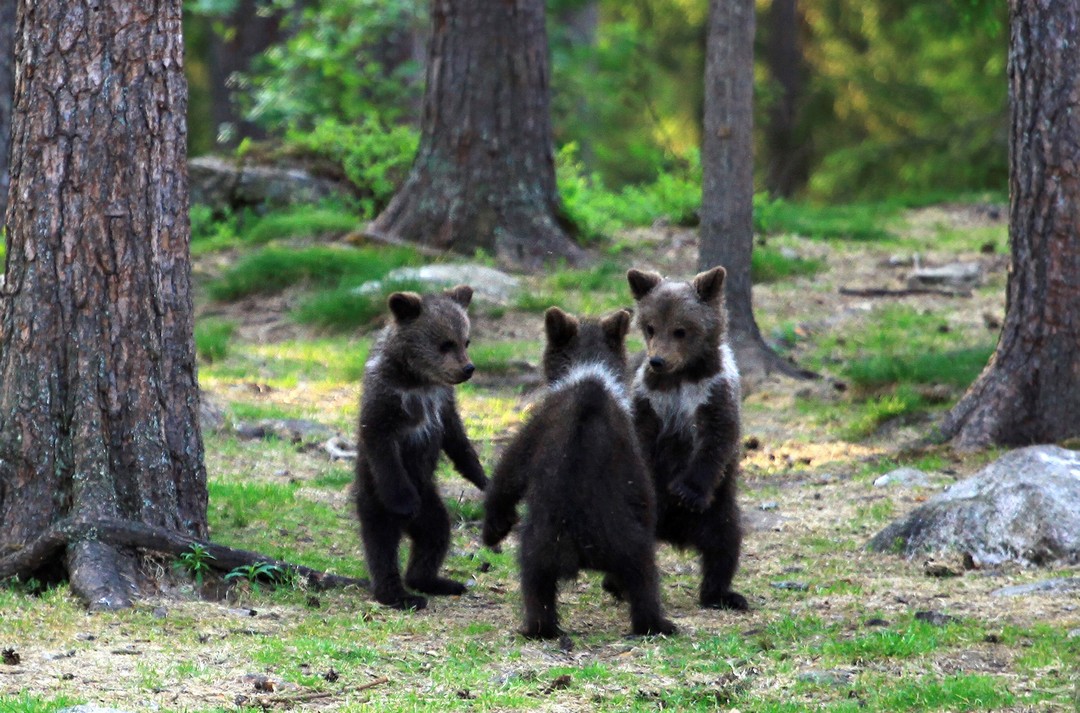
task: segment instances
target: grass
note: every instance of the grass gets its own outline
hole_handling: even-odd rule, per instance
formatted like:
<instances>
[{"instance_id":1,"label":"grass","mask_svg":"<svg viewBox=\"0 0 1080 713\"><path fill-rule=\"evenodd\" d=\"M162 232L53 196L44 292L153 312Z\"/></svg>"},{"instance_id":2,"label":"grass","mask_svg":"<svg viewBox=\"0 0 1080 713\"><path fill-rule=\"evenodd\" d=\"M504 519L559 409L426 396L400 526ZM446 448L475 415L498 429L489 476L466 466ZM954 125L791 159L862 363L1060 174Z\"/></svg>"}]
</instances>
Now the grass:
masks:
<instances>
[{"instance_id":1,"label":"grass","mask_svg":"<svg viewBox=\"0 0 1080 713\"><path fill-rule=\"evenodd\" d=\"M194 332L196 351L199 358L208 363L222 360L228 355L229 345L237 326L231 321L210 318L197 321Z\"/></svg>"},{"instance_id":2,"label":"grass","mask_svg":"<svg viewBox=\"0 0 1080 713\"><path fill-rule=\"evenodd\" d=\"M406 248L357 248L323 247L298 248L266 247L242 258L223 275L208 285L208 292L213 299L229 301L252 295L277 293L297 283L305 283L313 287L335 288L347 283L351 287L382 278L391 269L419 262L419 258L416 252Z\"/></svg>"},{"instance_id":3,"label":"grass","mask_svg":"<svg viewBox=\"0 0 1080 713\"><path fill-rule=\"evenodd\" d=\"M793 277L812 276L824 270L825 264L823 260L803 258L789 255L783 251L757 245L753 250L751 257L751 278L754 284L762 284L782 281Z\"/></svg>"}]
</instances>

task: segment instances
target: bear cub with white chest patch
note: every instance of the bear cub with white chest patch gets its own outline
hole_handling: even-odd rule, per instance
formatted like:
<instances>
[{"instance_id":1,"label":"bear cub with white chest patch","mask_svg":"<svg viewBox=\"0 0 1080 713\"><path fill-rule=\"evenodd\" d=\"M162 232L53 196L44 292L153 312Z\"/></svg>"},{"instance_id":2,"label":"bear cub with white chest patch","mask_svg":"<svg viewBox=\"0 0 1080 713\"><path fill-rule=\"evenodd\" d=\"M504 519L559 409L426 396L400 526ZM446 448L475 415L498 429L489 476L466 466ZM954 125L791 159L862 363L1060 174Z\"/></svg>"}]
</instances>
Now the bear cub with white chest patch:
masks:
<instances>
[{"instance_id":1,"label":"bear cub with white chest patch","mask_svg":"<svg viewBox=\"0 0 1080 713\"><path fill-rule=\"evenodd\" d=\"M521 530L519 552L524 613L523 635L530 638L553 638L560 635L556 606L558 579L573 579L582 568L603 571L629 602L633 634L675 634L676 626L663 616L659 596L659 581L655 560L655 505L652 486L635 438L625 380L626 368L625 337L630 325L630 313L621 310L600 320L579 320L553 306L545 315L547 342L543 360L547 390L499 460L486 496L483 542L492 547L506 536L517 519L516 506L523 497L529 509Z\"/></svg>"},{"instance_id":2,"label":"bear cub with white chest patch","mask_svg":"<svg viewBox=\"0 0 1080 713\"><path fill-rule=\"evenodd\" d=\"M392 293L387 302L393 319L381 334L366 363L362 382L355 492L362 539L375 600L402 609L424 609L428 600L406 590L398 567L398 549L403 533L413 541L404 580L410 589L432 595L461 595L467 590L463 583L438 576L450 543L450 521L433 476L441 451L445 452L458 472L483 491L488 482L476 453L466 435L454 398L453 386L469 379L475 369L467 354L470 326L466 311L472 296L471 287L459 286L441 294Z\"/></svg>"},{"instance_id":3,"label":"bear cub with white chest patch","mask_svg":"<svg viewBox=\"0 0 1080 713\"><path fill-rule=\"evenodd\" d=\"M658 506L657 539L682 547L691 547L700 553L703 573L698 599L702 607L744 610L749 606L744 596L730 589L738 565L742 536L736 493L736 481L740 455L740 383L734 356L726 340L726 314L723 302L724 267L702 272L689 282L669 280L658 274L631 269L626 275L637 306L636 321L646 340L646 356L633 377L633 411L639 442L654 482Z\"/></svg>"}]
</instances>

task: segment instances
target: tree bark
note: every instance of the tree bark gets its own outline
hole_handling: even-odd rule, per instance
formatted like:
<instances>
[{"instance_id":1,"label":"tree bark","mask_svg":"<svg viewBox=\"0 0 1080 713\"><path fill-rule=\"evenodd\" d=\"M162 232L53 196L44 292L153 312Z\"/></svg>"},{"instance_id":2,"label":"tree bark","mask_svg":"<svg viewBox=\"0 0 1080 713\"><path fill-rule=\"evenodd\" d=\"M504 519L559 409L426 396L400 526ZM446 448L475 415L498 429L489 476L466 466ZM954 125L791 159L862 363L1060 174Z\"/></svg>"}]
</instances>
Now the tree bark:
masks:
<instances>
[{"instance_id":1,"label":"tree bark","mask_svg":"<svg viewBox=\"0 0 1080 713\"><path fill-rule=\"evenodd\" d=\"M1075 41L1080 25L1080 8L1074 3L1010 0L1009 90L1011 119L1010 145L1010 226L1011 260L1007 289L1007 311L998 345L987 367L942 423L942 434L960 450L971 450L995 444L1010 446L1058 441L1080 435L1080 191L1080 62L1080 50Z\"/></svg>"},{"instance_id":2,"label":"tree bark","mask_svg":"<svg viewBox=\"0 0 1080 713\"><path fill-rule=\"evenodd\" d=\"M0 551L21 548L57 520L130 520L202 538L207 532L207 490L200 430L190 287L188 197L186 166L186 85L183 66L180 0L69 3L62 0L21 0L17 41L17 78L11 161L12 187L6 279L0 303ZM94 607L126 606L136 589L135 557L129 549L99 540L83 540L66 546L66 565L73 590Z\"/></svg>"},{"instance_id":3,"label":"tree bark","mask_svg":"<svg viewBox=\"0 0 1080 713\"><path fill-rule=\"evenodd\" d=\"M0 0L0 228L5 224L5 220L9 186L9 153L14 87L14 64L15 54L14 45L16 22L16 0Z\"/></svg>"},{"instance_id":4,"label":"tree bark","mask_svg":"<svg viewBox=\"0 0 1080 713\"><path fill-rule=\"evenodd\" d=\"M549 65L543 0L508 0L496 4L482 0L433 0L420 145L409 176L383 213L369 227L370 232L446 250L470 254L481 248L509 265L532 268L563 258L575 263L582 254L568 234L556 186L549 106Z\"/></svg>"},{"instance_id":5,"label":"tree bark","mask_svg":"<svg viewBox=\"0 0 1080 713\"><path fill-rule=\"evenodd\" d=\"M769 28L767 60L771 76L779 91L779 96L769 109L765 134L768 158L766 182L770 194L790 198L807 183L809 176L809 151L805 140L797 136L797 117L806 77L806 70L802 52L800 35L801 19L797 6L797 0L772 0L769 12Z\"/></svg>"},{"instance_id":6,"label":"tree bark","mask_svg":"<svg viewBox=\"0 0 1080 713\"><path fill-rule=\"evenodd\" d=\"M260 126L243 118L234 99L238 76L249 71L254 58L283 37L280 30L281 12L260 12L264 0L239 0L235 10L222 20L226 34L215 29L211 34L210 63L211 114L216 145L223 147L235 147L244 138L264 139L266 134Z\"/></svg>"},{"instance_id":7,"label":"tree bark","mask_svg":"<svg viewBox=\"0 0 1080 713\"><path fill-rule=\"evenodd\" d=\"M754 317L752 305L751 260L753 245L753 174L752 133L754 0L710 0L705 75L705 111L702 149L703 183L700 236L699 271L722 265L728 271L725 282L730 340L740 369L750 380L777 371L794 376L806 377L812 375L782 359L764 342Z\"/></svg>"}]
</instances>

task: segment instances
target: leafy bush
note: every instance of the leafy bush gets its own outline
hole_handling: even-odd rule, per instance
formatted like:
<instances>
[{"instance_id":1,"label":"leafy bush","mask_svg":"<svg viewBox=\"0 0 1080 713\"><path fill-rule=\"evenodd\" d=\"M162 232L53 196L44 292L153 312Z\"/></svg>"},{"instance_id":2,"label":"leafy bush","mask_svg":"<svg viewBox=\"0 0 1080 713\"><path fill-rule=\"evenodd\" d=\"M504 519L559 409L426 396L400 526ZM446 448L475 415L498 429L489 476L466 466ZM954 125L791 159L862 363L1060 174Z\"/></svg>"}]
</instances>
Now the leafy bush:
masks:
<instances>
[{"instance_id":1,"label":"leafy bush","mask_svg":"<svg viewBox=\"0 0 1080 713\"><path fill-rule=\"evenodd\" d=\"M359 190L363 218L372 219L390 199L397 187L406 176L417 149L420 135L410 126L388 126L381 120L367 116L356 124L340 123L333 119L319 121L311 131L292 129L287 132L286 141L288 149L319 157L338 166L345 177Z\"/></svg>"},{"instance_id":2,"label":"leafy bush","mask_svg":"<svg viewBox=\"0 0 1080 713\"><path fill-rule=\"evenodd\" d=\"M249 255L238 262L220 278L209 285L210 296L218 300L234 300L252 294L271 294L301 282L324 287L336 287L346 279L353 284L379 279L392 269L417 262L418 254L407 248L361 248L315 247L303 249L292 249L269 247Z\"/></svg>"}]
</instances>

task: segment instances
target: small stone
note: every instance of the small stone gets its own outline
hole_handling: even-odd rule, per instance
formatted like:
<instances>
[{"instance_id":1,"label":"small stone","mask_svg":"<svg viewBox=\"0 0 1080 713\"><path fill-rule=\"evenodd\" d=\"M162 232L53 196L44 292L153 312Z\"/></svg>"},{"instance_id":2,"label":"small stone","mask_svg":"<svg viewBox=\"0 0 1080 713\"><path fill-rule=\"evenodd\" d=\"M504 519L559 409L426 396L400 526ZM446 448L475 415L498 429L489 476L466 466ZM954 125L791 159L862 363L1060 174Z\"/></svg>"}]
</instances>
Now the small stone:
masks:
<instances>
[{"instance_id":1,"label":"small stone","mask_svg":"<svg viewBox=\"0 0 1080 713\"><path fill-rule=\"evenodd\" d=\"M808 590L808 585L805 583L792 580L787 580L783 581L771 582L770 586L778 590L797 591L803 592Z\"/></svg>"},{"instance_id":2,"label":"small stone","mask_svg":"<svg viewBox=\"0 0 1080 713\"><path fill-rule=\"evenodd\" d=\"M907 467L903 467L894 470L882 475L875 480L873 484L877 487L883 487L891 485L895 485L909 487L926 487L931 485L927 474L920 470Z\"/></svg>"},{"instance_id":3,"label":"small stone","mask_svg":"<svg viewBox=\"0 0 1080 713\"><path fill-rule=\"evenodd\" d=\"M133 713L124 709L97 706L92 704L84 704L61 709L56 713Z\"/></svg>"},{"instance_id":4,"label":"small stone","mask_svg":"<svg viewBox=\"0 0 1080 713\"><path fill-rule=\"evenodd\" d=\"M931 577L943 578L959 576L959 573L954 570L946 564L931 560L924 563L924 574Z\"/></svg>"},{"instance_id":5,"label":"small stone","mask_svg":"<svg viewBox=\"0 0 1080 713\"><path fill-rule=\"evenodd\" d=\"M1080 638L1080 628L1070 630L1067 634L1067 638L1074 639Z\"/></svg>"},{"instance_id":6,"label":"small stone","mask_svg":"<svg viewBox=\"0 0 1080 713\"><path fill-rule=\"evenodd\" d=\"M775 501L767 501L759 504L759 509L763 511L771 511L779 509L779 503Z\"/></svg>"},{"instance_id":7,"label":"small stone","mask_svg":"<svg viewBox=\"0 0 1080 713\"><path fill-rule=\"evenodd\" d=\"M167 609L164 607L156 607L152 612L152 616L157 619L163 619L167 617Z\"/></svg>"},{"instance_id":8,"label":"small stone","mask_svg":"<svg viewBox=\"0 0 1080 713\"><path fill-rule=\"evenodd\" d=\"M987 643L997 644L1002 643L1003 639L999 634L993 633L989 633L984 636L983 641Z\"/></svg>"},{"instance_id":9,"label":"small stone","mask_svg":"<svg viewBox=\"0 0 1080 713\"><path fill-rule=\"evenodd\" d=\"M1070 577L1044 580L1029 584L1006 587L991 592L991 596L1019 596L1031 594L1060 594L1071 593L1080 591L1080 578Z\"/></svg>"},{"instance_id":10,"label":"small stone","mask_svg":"<svg viewBox=\"0 0 1080 713\"><path fill-rule=\"evenodd\" d=\"M869 627L884 627L889 626L889 622L887 620L880 618L871 618L864 622L864 626Z\"/></svg>"},{"instance_id":11,"label":"small stone","mask_svg":"<svg viewBox=\"0 0 1080 713\"><path fill-rule=\"evenodd\" d=\"M827 686L840 686L848 684L852 679L852 675L846 671L826 670L808 670L797 675L797 680L801 682Z\"/></svg>"},{"instance_id":12,"label":"small stone","mask_svg":"<svg viewBox=\"0 0 1080 713\"><path fill-rule=\"evenodd\" d=\"M939 612L927 610L928 611L920 611L915 613L914 618L917 620L926 622L934 626L944 626L948 624L957 622L960 620L956 617Z\"/></svg>"}]
</instances>

